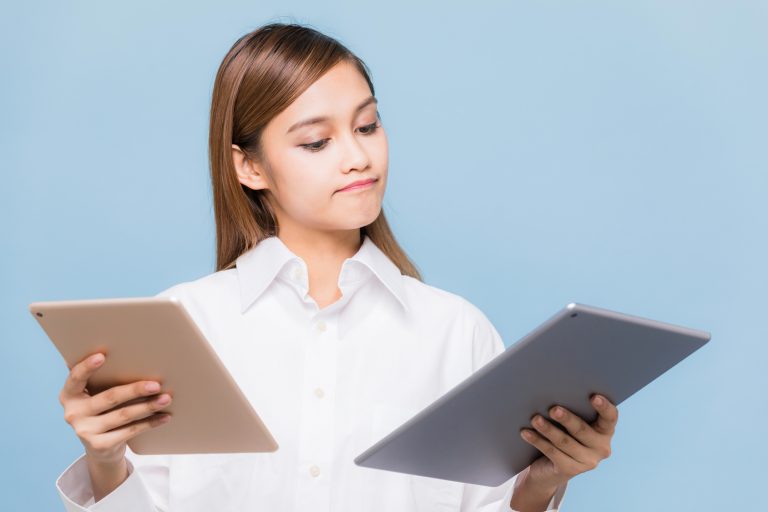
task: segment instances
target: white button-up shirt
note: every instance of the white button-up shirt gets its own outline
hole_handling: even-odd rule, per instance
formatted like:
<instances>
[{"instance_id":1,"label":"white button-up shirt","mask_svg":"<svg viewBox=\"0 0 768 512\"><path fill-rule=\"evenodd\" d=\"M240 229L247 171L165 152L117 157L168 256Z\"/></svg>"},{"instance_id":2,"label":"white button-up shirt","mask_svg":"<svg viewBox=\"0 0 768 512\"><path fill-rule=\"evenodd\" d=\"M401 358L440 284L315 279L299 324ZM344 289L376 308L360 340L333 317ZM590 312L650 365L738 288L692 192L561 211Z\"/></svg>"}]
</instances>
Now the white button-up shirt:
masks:
<instances>
[{"instance_id":1,"label":"white button-up shirt","mask_svg":"<svg viewBox=\"0 0 768 512\"><path fill-rule=\"evenodd\" d=\"M360 467L352 462L356 456L502 352L505 347L498 332L482 312L463 297L401 274L397 266L366 236L358 252L343 262L338 282L343 297L321 309L309 294L307 264L275 236L263 240L238 258L235 267L171 286L157 296L176 296L186 308L278 442L277 452L179 455L138 455L127 449L129 477L111 493L95 504L84 456L72 463L57 480L57 488L67 511L140 512L155 510L193 512L267 511L324 512L511 511L510 500L521 473L496 488ZM565 491L563 484L548 505L548 510L558 510Z\"/></svg>"}]
</instances>

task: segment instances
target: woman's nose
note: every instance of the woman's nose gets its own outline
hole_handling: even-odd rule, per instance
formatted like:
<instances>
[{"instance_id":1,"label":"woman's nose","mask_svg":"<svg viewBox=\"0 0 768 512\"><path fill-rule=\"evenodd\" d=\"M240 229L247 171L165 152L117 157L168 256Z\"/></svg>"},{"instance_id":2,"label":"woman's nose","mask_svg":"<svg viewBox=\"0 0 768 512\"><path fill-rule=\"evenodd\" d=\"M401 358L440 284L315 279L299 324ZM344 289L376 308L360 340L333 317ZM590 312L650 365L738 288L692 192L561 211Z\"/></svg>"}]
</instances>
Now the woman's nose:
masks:
<instances>
[{"instance_id":1,"label":"woman's nose","mask_svg":"<svg viewBox=\"0 0 768 512\"><path fill-rule=\"evenodd\" d=\"M367 151L363 145L354 134L349 134L341 141L342 163L341 161L342 170L346 171L358 169L359 170L367 168L370 164L370 158Z\"/></svg>"}]
</instances>

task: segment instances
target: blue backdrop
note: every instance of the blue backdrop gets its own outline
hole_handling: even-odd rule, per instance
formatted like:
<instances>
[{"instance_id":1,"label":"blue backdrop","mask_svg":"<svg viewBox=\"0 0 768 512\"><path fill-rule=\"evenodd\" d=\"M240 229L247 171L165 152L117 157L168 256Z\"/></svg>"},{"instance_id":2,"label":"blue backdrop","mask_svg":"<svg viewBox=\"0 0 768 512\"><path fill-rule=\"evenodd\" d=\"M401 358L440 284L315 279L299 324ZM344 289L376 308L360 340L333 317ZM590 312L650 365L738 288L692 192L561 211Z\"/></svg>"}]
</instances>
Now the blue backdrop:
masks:
<instances>
[{"instance_id":1,"label":"blue backdrop","mask_svg":"<svg viewBox=\"0 0 768 512\"><path fill-rule=\"evenodd\" d=\"M56 398L67 372L57 352L26 309L35 300L147 295L214 271L214 229L206 163L207 121L211 88L219 62L237 37L268 21L306 22L346 43L370 65L390 143L390 179L384 207L401 242L420 267L427 283L461 294L484 310L510 345L566 303L576 301L711 331L712 342L622 404L612 457L571 482L563 511L753 510L764 502L766 398L768 250L768 100L768 10L763 2L655 1L642 2L554 1L445 3L211 2L29 2L6 5L0 21L0 157L2 176L0 278L3 421L1 478L4 510L58 510L54 479L82 450Z\"/></svg>"}]
</instances>

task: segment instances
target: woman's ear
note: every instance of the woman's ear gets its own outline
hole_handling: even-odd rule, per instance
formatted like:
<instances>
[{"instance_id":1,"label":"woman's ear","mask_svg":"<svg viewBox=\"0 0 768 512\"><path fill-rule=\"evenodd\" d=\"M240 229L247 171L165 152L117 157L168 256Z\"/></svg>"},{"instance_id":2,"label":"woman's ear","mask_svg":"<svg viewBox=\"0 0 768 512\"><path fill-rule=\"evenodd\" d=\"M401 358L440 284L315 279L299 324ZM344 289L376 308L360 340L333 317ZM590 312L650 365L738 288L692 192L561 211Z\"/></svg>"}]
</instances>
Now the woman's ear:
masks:
<instances>
[{"instance_id":1,"label":"woman's ear","mask_svg":"<svg viewBox=\"0 0 768 512\"><path fill-rule=\"evenodd\" d=\"M268 185L262 167L245 155L238 145L232 143L232 155L238 179L240 183L254 190L267 189Z\"/></svg>"}]
</instances>

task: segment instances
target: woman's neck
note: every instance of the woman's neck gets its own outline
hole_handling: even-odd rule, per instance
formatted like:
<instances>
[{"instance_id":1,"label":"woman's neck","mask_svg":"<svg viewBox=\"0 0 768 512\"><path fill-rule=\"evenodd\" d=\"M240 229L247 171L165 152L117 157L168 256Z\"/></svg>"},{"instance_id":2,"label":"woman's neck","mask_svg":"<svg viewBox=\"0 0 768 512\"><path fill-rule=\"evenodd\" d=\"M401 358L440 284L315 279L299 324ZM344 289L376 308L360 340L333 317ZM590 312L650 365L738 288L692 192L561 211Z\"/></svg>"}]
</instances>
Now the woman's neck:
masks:
<instances>
[{"instance_id":1,"label":"woman's neck","mask_svg":"<svg viewBox=\"0 0 768 512\"><path fill-rule=\"evenodd\" d=\"M309 294L315 301L321 309L337 301L342 295L338 285L339 274L344 260L353 256L359 249L362 243L362 234L360 228L346 231L309 231L302 229L286 229L281 227L278 233L280 239L291 251L304 260L308 270Z\"/></svg>"}]
</instances>

